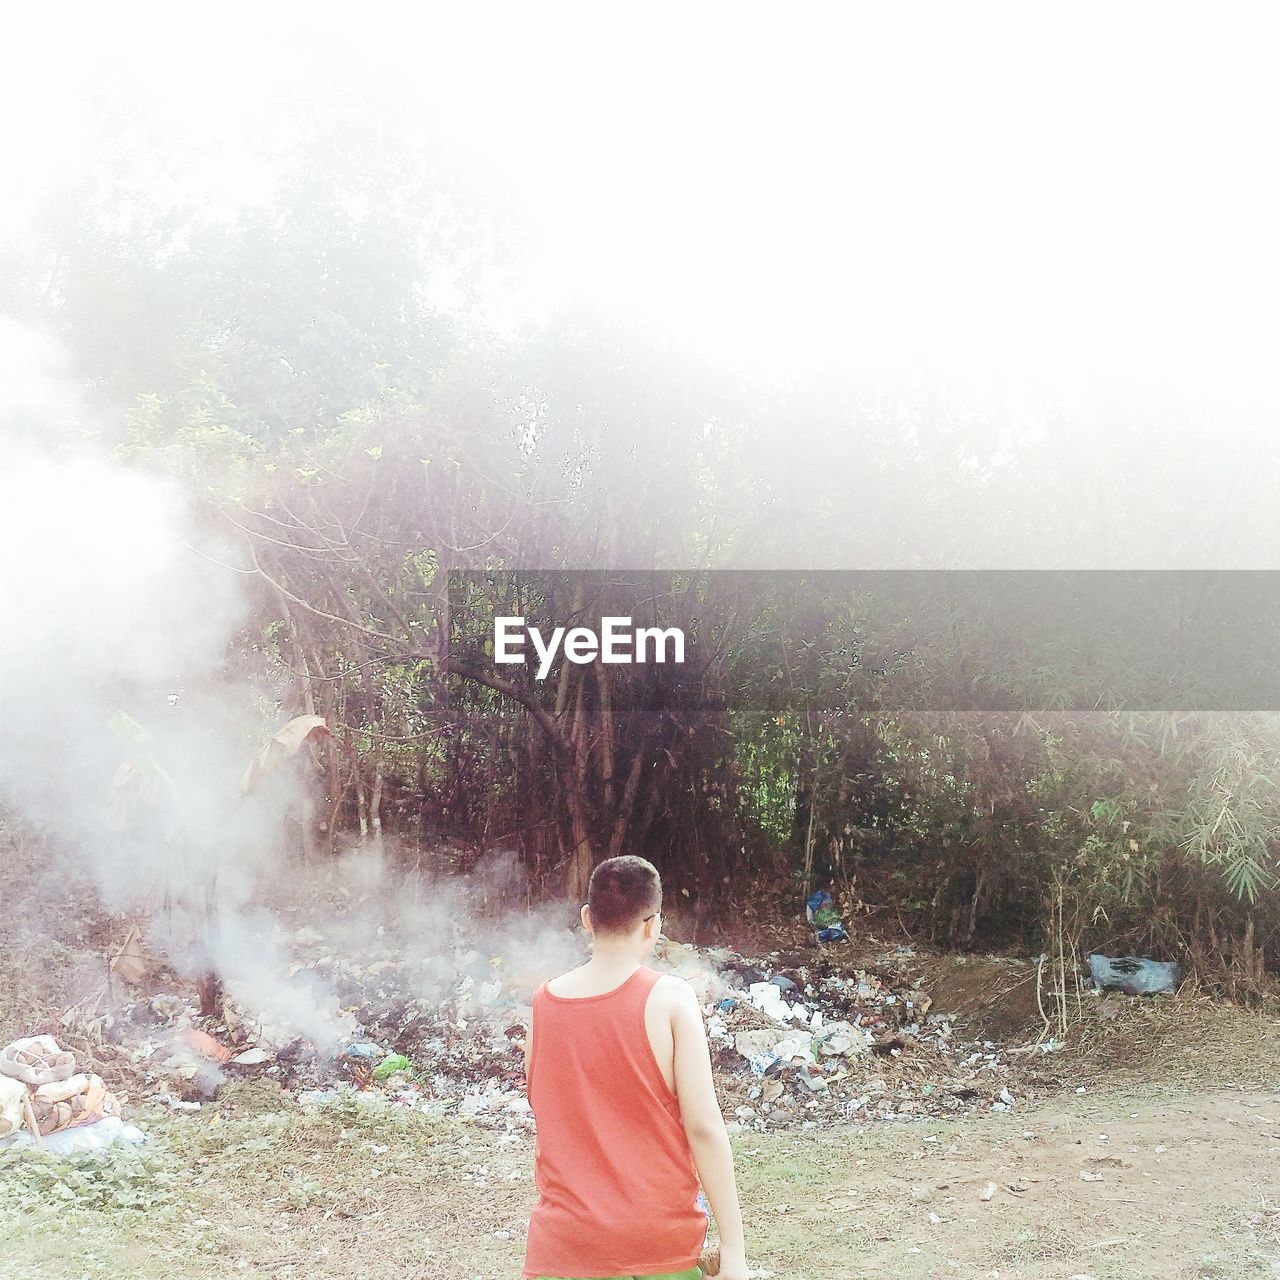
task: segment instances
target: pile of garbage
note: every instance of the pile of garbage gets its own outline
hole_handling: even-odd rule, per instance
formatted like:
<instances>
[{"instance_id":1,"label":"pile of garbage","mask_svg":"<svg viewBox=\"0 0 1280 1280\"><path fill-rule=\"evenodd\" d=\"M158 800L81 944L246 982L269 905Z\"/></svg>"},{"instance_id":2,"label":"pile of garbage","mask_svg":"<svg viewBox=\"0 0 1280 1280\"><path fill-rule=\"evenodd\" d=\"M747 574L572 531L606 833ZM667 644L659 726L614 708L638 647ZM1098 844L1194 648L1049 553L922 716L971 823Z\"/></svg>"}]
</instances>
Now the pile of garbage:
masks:
<instances>
[{"instance_id":1,"label":"pile of garbage","mask_svg":"<svg viewBox=\"0 0 1280 1280\"><path fill-rule=\"evenodd\" d=\"M893 948L869 968L846 969L839 949L815 948L811 955L749 959L723 949L702 949L668 943L663 956L668 968L690 981L703 1001L712 1056L722 1094L744 1096L735 1110L739 1125L752 1128L853 1119L892 1119L990 1109L1005 1111L1016 1105L1014 1060L992 1041L966 1039L951 1015L933 1011L931 997L912 980L912 948Z\"/></svg>"},{"instance_id":2,"label":"pile of garbage","mask_svg":"<svg viewBox=\"0 0 1280 1280\"><path fill-rule=\"evenodd\" d=\"M17 1039L0 1050L0 1146L46 1148L60 1154L143 1140L140 1131L122 1123L119 1101L96 1073L78 1071L75 1055L62 1049L53 1037L45 1035Z\"/></svg>"},{"instance_id":3,"label":"pile of garbage","mask_svg":"<svg viewBox=\"0 0 1280 1280\"><path fill-rule=\"evenodd\" d=\"M267 1078L305 1105L337 1099L341 1090L375 1091L396 1104L427 1112L454 1114L486 1126L520 1130L533 1124L523 1090L523 1050L536 982L586 957L584 940L564 935L568 963L541 958L539 972L456 939L430 956L415 955L396 937L371 938L359 952L310 927L300 927L286 938L294 962L290 984L321 986L337 1000L322 1034L310 1039L261 1010L261 999L228 983L219 1017L201 1017L195 993L160 975L162 990L136 993L106 1013L99 1031L132 1068L139 1090L178 1110L200 1110L230 1079ZM1014 1062L993 1042L966 1040L952 1016L934 1011L930 997L920 986L911 948L892 948L852 969L849 943L811 944L797 952L748 958L724 948L702 948L663 939L651 963L688 981L702 1003L719 1089L742 1127L784 1126L1010 1109L1027 1087L1015 1084ZM815 931L837 927L824 917L814 920Z\"/></svg>"},{"instance_id":4,"label":"pile of garbage","mask_svg":"<svg viewBox=\"0 0 1280 1280\"><path fill-rule=\"evenodd\" d=\"M179 1111L198 1111L235 1080L266 1080L305 1105L337 1098L343 1089L380 1094L396 1104L510 1129L532 1125L524 1090L524 1047L536 985L588 958L588 941L581 931L512 917L490 923L461 911L421 918L363 898L351 904L365 913L354 921L331 903L301 904L289 921L277 916L260 946L274 958L270 970L246 966L209 1001L210 982L181 977L147 949L136 925L126 938L129 966L113 962L114 986L100 998L68 1011L62 1020L69 1036L97 1047L107 1077ZM804 905L811 932L791 950L753 956L661 938L650 964L687 980L702 1006L718 1088L741 1126L797 1125L1010 1109L1034 1086L1025 1058L967 1032L953 1014L936 1009L928 990L930 962L909 947L887 945L879 954L852 942L829 893L818 891ZM47 1102L80 1114L104 1107L94 1090Z\"/></svg>"},{"instance_id":5,"label":"pile of garbage","mask_svg":"<svg viewBox=\"0 0 1280 1280\"><path fill-rule=\"evenodd\" d=\"M342 1090L380 1093L392 1102L428 1112L447 1112L522 1128L532 1122L523 1089L523 1050L530 1013L528 975L503 973L499 959L460 945L442 955L414 956L400 938L369 938L360 952L338 945L318 930L302 926L284 939L295 959L288 977L274 993L254 992L228 981L215 1017L200 1014L198 992L156 963L148 967L150 991L138 988L93 1018L92 1036L111 1051L140 1091L176 1111L199 1112L229 1081L266 1078L305 1105L337 1100ZM301 1025L312 1034L300 1034L298 1011L305 993L322 989L337 998L333 1008L311 1008ZM90 1030L81 1018L74 1029L85 1034Z\"/></svg>"}]
</instances>

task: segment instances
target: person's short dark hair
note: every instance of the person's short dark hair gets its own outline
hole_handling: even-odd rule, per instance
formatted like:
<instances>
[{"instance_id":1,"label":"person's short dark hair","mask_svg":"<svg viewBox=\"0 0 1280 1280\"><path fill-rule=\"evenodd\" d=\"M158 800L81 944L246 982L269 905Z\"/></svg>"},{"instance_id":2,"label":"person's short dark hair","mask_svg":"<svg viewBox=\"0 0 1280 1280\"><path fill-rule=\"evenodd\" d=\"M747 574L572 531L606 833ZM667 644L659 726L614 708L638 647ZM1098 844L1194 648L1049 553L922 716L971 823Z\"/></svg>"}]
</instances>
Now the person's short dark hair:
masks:
<instances>
[{"instance_id":1,"label":"person's short dark hair","mask_svg":"<svg viewBox=\"0 0 1280 1280\"><path fill-rule=\"evenodd\" d=\"M620 856L602 861L593 871L588 886L588 907L593 927L599 933L627 933L646 916L660 909L662 901L661 877L651 862L636 856Z\"/></svg>"}]
</instances>

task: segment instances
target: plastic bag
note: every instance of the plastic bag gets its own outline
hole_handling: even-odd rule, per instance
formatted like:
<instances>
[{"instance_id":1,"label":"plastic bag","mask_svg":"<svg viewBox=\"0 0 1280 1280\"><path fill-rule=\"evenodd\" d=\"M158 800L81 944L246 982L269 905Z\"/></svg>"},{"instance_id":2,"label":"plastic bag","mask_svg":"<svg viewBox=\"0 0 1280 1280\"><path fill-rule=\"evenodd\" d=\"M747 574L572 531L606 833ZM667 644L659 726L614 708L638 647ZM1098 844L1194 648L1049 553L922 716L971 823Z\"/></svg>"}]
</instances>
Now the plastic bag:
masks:
<instances>
[{"instance_id":1,"label":"plastic bag","mask_svg":"<svg viewBox=\"0 0 1280 1280\"><path fill-rule=\"evenodd\" d=\"M37 1087L68 1079L77 1072L74 1055L63 1050L51 1036L43 1035L16 1040L0 1050L0 1074Z\"/></svg>"},{"instance_id":2,"label":"plastic bag","mask_svg":"<svg viewBox=\"0 0 1280 1280\"><path fill-rule=\"evenodd\" d=\"M1088 957L1091 975L1094 983L1099 989L1118 989L1128 995L1171 993L1176 991L1181 982L1182 976L1180 967L1175 962L1164 962L1134 957L1112 958L1094 954Z\"/></svg>"},{"instance_id":3,"label":"plastic bag","mask_svg":"<svg viewBox=\"0 0 1280 1280\"><path fill-rule=\"evenodd\" d=\"M35 1090L32 1100L32 1109L41 1134L46 1135L76 1126L89 1125L105 1117L119 1114L118 1100L107 1089L101 1078L93 1074L78 1074L66 1080L45 1085Z\"/></svg>"},{"instance_id":4,"label":"plastic bag","mask_svg":"<svg viewBox=\"0 0 1280 1280\"><path fill-rule=\"evenodd\" d=\"M23 1127L24 1119L23 1104L27 1094L26 1086L19 1081L0 1075L0 1138L6 1137Z\"/></svg>"},{"instance_id":5,"label":"plastic bag","mask_svg":"<svg viewBox=\"0 0 1280 1280\"><path fill-rule=\"evenodd\" d=\"M39 1149L54 1156L64 1156L116 1146L141 1145L147 1141L146 1135L133 1125L127 1124L118 1116L109 1116L91 1124L81 1125L53 1133L40 1140ZM5 1140L0 1140L0 1150L23 1150L36 1149L36 1140L24 1130Z\"/></svg>"},{"instance_id":6,"label":"plastic bag","mask_svg":"<svg viewBox=\"0 0 1280 1280\"><path fill-rule=\"evenodd\" d=\"M378 1081L384 1081L394 1074L403 1072L407 1073L413 1070L413 1064L408 1058L400 1054L389 1054L373 1071L373 1078Z\"/></svg>"},{"instance_id":7,"label":"plastic bag","mask_svg":"<svg viewBox=\"0 0 1280 1280\"><path fill-rule=\"evenodd\" d=\"M810 896L806 904L806 915L810 924L815 928L818 942L828 942L848 940L849 936L835 906L832 896L827 891L819 890Z\"/></svg>"}]
</instances>

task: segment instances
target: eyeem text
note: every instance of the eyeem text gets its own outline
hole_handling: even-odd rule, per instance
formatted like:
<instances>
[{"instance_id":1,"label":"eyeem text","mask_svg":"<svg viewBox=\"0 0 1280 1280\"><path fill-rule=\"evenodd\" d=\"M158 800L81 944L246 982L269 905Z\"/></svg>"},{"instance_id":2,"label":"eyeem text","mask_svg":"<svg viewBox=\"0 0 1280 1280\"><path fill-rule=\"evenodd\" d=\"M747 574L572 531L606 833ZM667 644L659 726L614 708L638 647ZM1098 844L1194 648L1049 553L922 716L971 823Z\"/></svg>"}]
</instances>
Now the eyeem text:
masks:
<instances>
[{"instance_id":1,"label":"eyeem text","mask_svg":"<svg viewBox=\"0 0 1280 1280\"><path fill-rule=\"evenodd\" d=\"M536 680L546 679L559 651L572 663L587 664L598 658L607 664L684 662L685 638L681 628L633 627L631 617L603 617L599 635L589 627L554 628L549 637L544 637L539 628L528 626L524 617L500 616L494 622L494 660L500 664L526 664L525 639L529 640L537 656Z\"/></svg>"}]
</instances>

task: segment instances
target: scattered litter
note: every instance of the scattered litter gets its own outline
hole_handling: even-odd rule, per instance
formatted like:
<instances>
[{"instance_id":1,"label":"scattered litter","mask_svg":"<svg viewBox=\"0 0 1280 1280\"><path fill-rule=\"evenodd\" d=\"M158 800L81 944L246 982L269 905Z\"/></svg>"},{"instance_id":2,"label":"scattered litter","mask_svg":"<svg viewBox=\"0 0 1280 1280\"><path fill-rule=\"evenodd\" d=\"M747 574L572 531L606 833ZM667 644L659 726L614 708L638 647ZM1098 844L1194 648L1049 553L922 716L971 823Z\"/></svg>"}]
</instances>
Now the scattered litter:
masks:
<instances>
[{"instance_id":1,"label":"scattered litter","mask_svg":"<svg viewBox=\"0 0 1280 1280\"><path fill-rule=\"evenodd\" d=\"M423 1114L454 1114L474 1124L516 1132L531 1132L533 1122L524 1093L524 1049L532 989L547 975L527 973L480 948L461 929L433 956L414 955L392 931L354 953L313 921L290 932L281 927L278 944L289 953L292 995L323 988L336 998L323 1015L333 1038L315 1044L254 1002L262 995L227 981L218 1016L201 1015L195 986L162 992L130 990L104 1013L91 1035L108 1041L137 1068L138 1092L159 1098L173 1110L197 1112L228 1081L249 1075L273 1082L306 1107L376 1097ZM714 1069L737 1125L746 1130L902 1119L930 1119L1015 1106L1031 1098L1035 1086L1013 1071L1022 1061L992 1041L967 1039L951 1014L935 1012L921 976L927 969L913 949L890 946L851 965L849 953L807 944L794 951L745 956L722 947L704 948L663 938L652 963L687 980L703 1010ZM831 895L819 893L813 907L815 929L840 925ZM565 937L565 960L581 946Z\"/></svg>"},{"instance_id":2,"label":"scattered litter","mask_svg":"<svg viewBox=\"0 0 1280 1280\"><path fill-rule=\"evenodd\" d=\"M681 976L698 979L714 1066L722 1081L747 1071L754 1115L733 1123L755 1129L815 1121L940 1116L984 1108L1009 1111L1018 1102L1009 1086L1012 1061L991 1041L958 1041L952 1016L932 1012L932 999L905 970L914 952L887 951L873 969L845 970L819 950L815 955L748 959L722 949L697 950L686 945L667 943L659 955Z\"/></svg>"},{"instance_id":3,"label":"scattered litter","mask_svg":"<svg viewBox=\"0 0 1280 1280\"><path fill-rule=\"evenodd\" d=\"M20 1129L24 1122L24 1107L27 1100L27 1090L22 1082L11 1078L0 1076L0 1140Z\"/></svg>"},{"instance_id":4,"label":"scattered litter","mask_svg":"<svg viewBox=\"0 0 1280 1280\"><path fill-rule=\"evenodd\" d=\"M341 1096L337 1088L330 1089L309 1089L300 1091L296 1099L300 1105L322 1105L337 1102Z\"/></svg>"},{"instance_id":5,"label":"scattered litter","mask_svg":"<svg viewBox=\"0 0 1280 1280\"><path fill-rule=\"evenodd\" d=\"M390 1054L372 1071L373 1079L377 1081L384 1081L394 1074L412 1071L412 1062L402 1054Z\"/></svg>"},{"instance_id":6,"label":"scattered litter","mask_svg":"<svg viewBox=\"0 0 1280 1280\"><path fill-rule=\"evenodd\" d=\"M110 970L129 983L136 986L142 982L153 966L153 962L143 943L138 925L134 924L128 931L122 943L109 963Z\"/></svg>"},{"instance_id":7,"label":"scattered litter","mask_svg":"<svg viewBox=\"0 0 1280 1280\"><path fill-rule=\"evenodd\" d=\"M797 1077L800 1083L812 1092L826 1092L829 1088L827 1080L820 1075L806 1068L801 1068L797 1073Z\"/></svg>"},{"instance_id":8,"label":"scattered litter","mask_svg":"<svg viewBox=\"0 0 1280 1280\"><path fill-rule=\"evenodd\" d=\"M824 1056L846 1056L866 1053L871 1047L871 1037L864 1028L844 1021L836 1021L824 1026L816 1038L820 1054Z\"/></svg>"}]
</instances>

